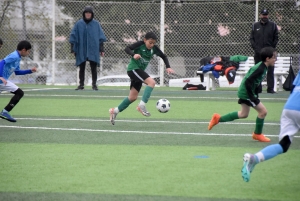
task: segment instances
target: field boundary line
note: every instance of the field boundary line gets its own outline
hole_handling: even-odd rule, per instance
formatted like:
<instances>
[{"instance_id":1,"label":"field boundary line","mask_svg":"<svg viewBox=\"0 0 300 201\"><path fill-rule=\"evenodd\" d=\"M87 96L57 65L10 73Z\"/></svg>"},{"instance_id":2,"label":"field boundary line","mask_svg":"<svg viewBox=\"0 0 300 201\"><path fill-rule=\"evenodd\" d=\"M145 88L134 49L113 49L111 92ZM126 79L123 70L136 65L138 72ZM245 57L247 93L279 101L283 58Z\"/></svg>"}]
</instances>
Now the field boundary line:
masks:
<instances>
[{"instance_id":1,"label":"field boundary line","mask_svg":"<svg viewBox=\"0 0 300 201\"><path fill-rule=\"evenodd\" d=\"M136 131L112 130L90 129L67 128L60 128L40 127L34 127L14 126L10 126L0 125L0 128L8 128L23 129L50 130L70 131L98 132L117 133L125 133L144 134L148 134L167 135L189 135L208 136L228 136L233 137L242 136L246 136L248 137L253 135L251 134L230 134L210 133L202 133L182 132L164 132L144 131ZM271 135L265 134L265 136L272 137L278 137L278 135ZM299 138L300 136L295 136L293 137Z\"/></svg>"},{"instance_id":2,"label":"field boundary line","mask_svg":"<svg viewBox=\"0 0 300 201\"><path fill-rule=\"evenodd\" d=\"M85 93L85 95L60 95L36 94L26 94L26 97L74 97L93 98L106 98L104 99L111 98L124 98L124 96L112 96L106 95L108 96L94 95L90 95L89 93L88 97ZM169 99L209 99L221 100L219 99L225 100L223 99L230 100L238 100L238 98L237 97L233 98L223 97L216 97L218 96L212 97L199 97L181 96L163 96L164 98ZM261 100L287 100L287 98L258 98ZM151 98L155 98L158 99L162 98L162 96L158 96L152 95ZM5 93L7 94L1 94L4 95L12 95L9 93ZM143 96L137 96L140 98Z\"/></svg>"},{"instance_id":3,"label":"field boundary line","mask_svg":"<svg viewBox=\"0 0 300 201\"><path fill-rule=\"evenodd\" d=\"M210 122L202 121L191 121L187 122L183 121L167 121L149 120L116 120L119 122L124 122L143 123L174 123L179 124L177 123L188 124L207 124ZM48 118L17 118L15 119L26 120L45 121L83 121L102 122L109 122L109 120L97 119L70 119L58 118L54 119ZM251 123L245 122L222 122L219 124L241 125L239 124L246 125L253 125L257 124L255 122ZM280 123L266 123L265 121L264 125L280 125Z\"/></svg>"}]
</instances>

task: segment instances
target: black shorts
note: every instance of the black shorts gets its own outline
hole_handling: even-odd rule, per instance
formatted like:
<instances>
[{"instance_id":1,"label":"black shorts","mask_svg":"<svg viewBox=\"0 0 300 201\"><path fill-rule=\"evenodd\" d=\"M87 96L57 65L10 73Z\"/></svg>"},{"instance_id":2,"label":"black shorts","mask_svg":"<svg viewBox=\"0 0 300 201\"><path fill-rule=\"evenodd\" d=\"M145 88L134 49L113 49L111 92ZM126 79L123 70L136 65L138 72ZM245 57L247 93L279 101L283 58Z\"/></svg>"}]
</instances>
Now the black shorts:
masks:
<instances>
[{"instance_id":1,"label":"black shorts","mask_svg":"<svg viewBox=\"0 0 300 201\"><path fill-rule=\"evenodd\" d=\"M139 92L140 92L140 90L144 81L145 80L149 77L150 77L144 70L140 69L134 69L136 70L128 71L127 72L127 73L131 80L130 89L133 87Z\"/></svg>"},{"instance_id":2,"label":"black shorts","mask_svg":"<svg viewBox=\"0 0 300 201\"><path fill-rule=\"evenodd\" d=\"M249 101L251 100L239 99L238 102L238 104L245 104L251 107L253 107L257 106L260 102L259 98L257 104L254 104L256 103Z\"/></svg>"}]
</instances>

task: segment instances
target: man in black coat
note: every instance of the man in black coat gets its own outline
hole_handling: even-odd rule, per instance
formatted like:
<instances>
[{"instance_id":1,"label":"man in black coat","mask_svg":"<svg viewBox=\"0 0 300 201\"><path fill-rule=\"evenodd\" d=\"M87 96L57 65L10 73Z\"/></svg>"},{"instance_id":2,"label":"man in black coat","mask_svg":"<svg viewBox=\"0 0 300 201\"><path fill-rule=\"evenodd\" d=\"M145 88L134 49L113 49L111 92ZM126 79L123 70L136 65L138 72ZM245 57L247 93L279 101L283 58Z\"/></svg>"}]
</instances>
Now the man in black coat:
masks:
<instances>
[{"instance_id":1,"label":"man in black coat","mask_svg":"<svg viewBox=\"0 0 300 201\"><path fill-rule=\"evenodd\" d=\"M255 64L256 64L261 61L260 54L261 49L265 47L271 47L276 48L276 46L278 42L278 30L277 26L274 22L270 21L269 20L269 13L267 9L263 9L260 13L260 21L256 22L253 24L251 33L250 38L250 42L255 54L254 53L254 58ZM270 66L268 67L267 78L267 93L272 93L270 94L276 93L274 90L274 66ZM261 86L260 84L260 88L259 93L263 92L262 91Z\"/></svg>"}]
</instances>

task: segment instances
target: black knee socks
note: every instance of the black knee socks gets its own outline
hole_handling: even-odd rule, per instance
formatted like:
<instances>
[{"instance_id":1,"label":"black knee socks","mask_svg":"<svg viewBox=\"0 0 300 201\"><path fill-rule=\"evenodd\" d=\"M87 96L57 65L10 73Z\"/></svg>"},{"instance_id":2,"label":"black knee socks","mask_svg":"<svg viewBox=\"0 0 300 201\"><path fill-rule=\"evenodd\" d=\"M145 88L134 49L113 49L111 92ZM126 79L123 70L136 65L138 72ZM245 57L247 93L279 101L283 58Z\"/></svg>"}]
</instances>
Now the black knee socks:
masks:
<instances>
[{"instance_id":1,"label":"black knee socks","mask_svg":"<svg viewBox=\"0 0 300 201\"><path fill-rule=\"evenodd\" d=\"M23 97L24 93L19 87L15 92L11 92L11 93L15 94L11 99L7 106L4 109L9 112L13 109L13 108L19 101L22 97Z\"/></svg>"}]
</instances>

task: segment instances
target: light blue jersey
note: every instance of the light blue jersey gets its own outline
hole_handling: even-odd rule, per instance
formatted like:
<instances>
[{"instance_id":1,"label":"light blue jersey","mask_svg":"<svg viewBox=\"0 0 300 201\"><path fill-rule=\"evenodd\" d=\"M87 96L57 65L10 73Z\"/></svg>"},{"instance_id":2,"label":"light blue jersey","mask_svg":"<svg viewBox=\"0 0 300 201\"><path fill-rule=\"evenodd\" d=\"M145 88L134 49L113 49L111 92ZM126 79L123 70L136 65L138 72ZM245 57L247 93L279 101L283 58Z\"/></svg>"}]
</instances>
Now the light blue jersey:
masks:
<instances>
[{"instance_id":1,"label":"light blue jersey","mask_svg":"<svg viewBox=\"0 0 300 201\"><path fill-rule=\"evenodd\" d=\"M7 80L11 75L13 73L20 70L20 66L21 56L17 50L11 53L3 59L5 62L5 63L2 69L2 77L6 79ZM1 80L0 79L0 84L4 83ZM3 62L2 60L1 62Z\"/></svg>"},{"instance_id":2,"label":"light blue jersey","mask_svg":"<svg viewBox=\"0 0 300 201\"><path fill-rule=\"evenodd\" d=\"M293 83L295 86L292 93L290 95L284 107L284 109L286 109L300 111L300 69Z\"/></svg>"}]
</instances>

